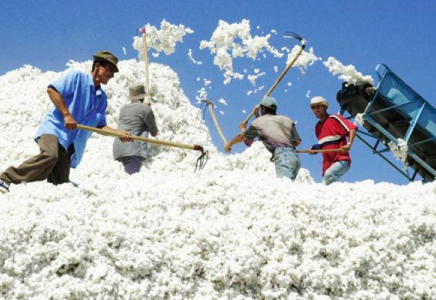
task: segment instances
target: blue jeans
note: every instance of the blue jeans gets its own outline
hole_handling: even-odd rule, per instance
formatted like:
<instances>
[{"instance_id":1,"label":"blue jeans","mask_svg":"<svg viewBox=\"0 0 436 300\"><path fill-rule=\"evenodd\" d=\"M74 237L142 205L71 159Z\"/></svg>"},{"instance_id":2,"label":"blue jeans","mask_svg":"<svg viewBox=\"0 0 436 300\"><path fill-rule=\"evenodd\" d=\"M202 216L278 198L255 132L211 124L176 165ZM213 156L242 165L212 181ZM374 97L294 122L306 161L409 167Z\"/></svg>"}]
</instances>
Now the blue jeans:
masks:
<instances>
[{"instance_id":1,"label":"blue jeans","mask_svg":"<svg viewBox=\"0 0 436 300\"><path fill-rule=\"evenodd\" d=\"M143 159L142 157L138 156L124 156L126 157L121 157L117 159L119 161L123 163L126 174L127 172L130 176L131 175L135 173L138 173L142 165Z\"/></svg>"},{"instance_id":2,"label":"blue jeans","mask_svg":"<svg viewBox=\"0 0 436 300\"><path fill-rule=\"evenodd\" d=\"M328 168L325 173L322 182L326 185L339 181L340 177L342 177L350 168L348 161L337 161Z\"/></svg>"},{"instance_id":3,"label":"blue jeans","mask_svg":"<svg viewBox=\"0 0 436 300\"><path fill-rule=\"evenodd\" d=\"M286 177L292 179L290 180L295 180L301 166L301 162L295 149L291 147L280 147L275 149L274 154L274 159L277 177L281 178L282 177Z\"/></svg>"}]
</instances>

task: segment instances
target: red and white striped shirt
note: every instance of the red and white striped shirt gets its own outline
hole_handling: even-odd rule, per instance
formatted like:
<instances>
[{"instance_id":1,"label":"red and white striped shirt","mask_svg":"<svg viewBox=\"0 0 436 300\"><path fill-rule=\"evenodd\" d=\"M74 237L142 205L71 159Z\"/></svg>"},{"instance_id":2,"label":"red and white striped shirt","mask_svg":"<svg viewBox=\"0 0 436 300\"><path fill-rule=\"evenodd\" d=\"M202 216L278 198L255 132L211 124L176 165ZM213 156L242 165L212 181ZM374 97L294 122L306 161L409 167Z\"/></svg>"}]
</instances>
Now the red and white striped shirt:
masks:
<instances>
[{"instance_id":1,"label":"red and white striped shirt","mask_svg":"<svg viewBox=\"0 0 436 300\"><path fill-rule=\"evenodd\" d=\"M319 121L315 127L315 132L321 149L337 149L347 144L347 136L349 131L353 129L357 129L357 126L352 123L340 115L334 114L330 114L324 122ZM322 153L323 159L322 174L324 175L325 171L336 161L348 161L349 165L351 165L351 161L350 157L349 152L345 153L337 152L330 152L328 153Z\"/></svg>"}]
</instances>

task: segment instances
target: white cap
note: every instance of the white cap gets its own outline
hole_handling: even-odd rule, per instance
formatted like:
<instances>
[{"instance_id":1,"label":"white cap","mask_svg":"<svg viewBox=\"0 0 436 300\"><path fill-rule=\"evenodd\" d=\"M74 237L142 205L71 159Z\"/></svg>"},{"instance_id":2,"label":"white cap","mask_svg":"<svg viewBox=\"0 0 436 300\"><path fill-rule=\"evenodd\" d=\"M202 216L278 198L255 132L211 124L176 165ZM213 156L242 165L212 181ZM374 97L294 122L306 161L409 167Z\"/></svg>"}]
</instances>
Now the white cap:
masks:
<instances>
[{"instance_id":1,"label":"white cap","mask_svg":"<svg viewBox=\"0 0 436 300\"><path fill-rule=\"evenodd\" d=\"M310 103L310 107L312 107L318 105L323 105L327 107L329 106L328 102L321 96L316 96L312 98Z\"/></svg>"}]
</instances>

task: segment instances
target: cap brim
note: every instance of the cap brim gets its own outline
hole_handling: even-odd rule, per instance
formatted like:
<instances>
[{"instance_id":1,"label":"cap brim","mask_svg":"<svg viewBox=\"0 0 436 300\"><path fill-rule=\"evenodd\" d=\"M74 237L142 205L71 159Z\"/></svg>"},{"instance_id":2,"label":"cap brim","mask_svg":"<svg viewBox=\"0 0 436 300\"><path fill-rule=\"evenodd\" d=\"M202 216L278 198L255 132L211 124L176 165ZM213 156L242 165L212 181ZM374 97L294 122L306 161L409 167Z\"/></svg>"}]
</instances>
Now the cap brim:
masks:
<instances>
[{"instance_id":1,"label":"cap brim","mask_svg":"<svg viewBox=\"0 0 436 300\"><path fill-rule=\"evenodd\" d=\"M132 101L135 100L137 100L144 99L146 96L145 92L144 94L134 95L136 96L130 96L130 94L127 98Z\"/></svg>"},{"instance_id":2,"label":"cap brim","mask_svg":"<svg viewBox=\"0 0 436 300\"><path fill-rule=\"evenodd\" d=\"M316 103L314 104L310 104L310 108L314 107L315 106L322 105L328 107L329 107L328 103Z\"/></svg>"}]
</instances>

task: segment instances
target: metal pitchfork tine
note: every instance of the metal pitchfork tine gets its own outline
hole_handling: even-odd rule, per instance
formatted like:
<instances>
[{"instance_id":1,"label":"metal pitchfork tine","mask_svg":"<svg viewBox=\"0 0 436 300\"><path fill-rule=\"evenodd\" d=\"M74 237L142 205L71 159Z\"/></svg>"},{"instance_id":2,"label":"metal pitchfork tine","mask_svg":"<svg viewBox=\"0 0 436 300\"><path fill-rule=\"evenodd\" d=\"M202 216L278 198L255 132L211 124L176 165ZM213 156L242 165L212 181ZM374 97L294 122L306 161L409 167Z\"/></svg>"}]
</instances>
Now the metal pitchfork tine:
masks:
<instances>
[{"instance_id":1,"label":"metal pitchfork tine","mask_svg":"<svg viewBox=\"0 0 436 300\"><path fill-rule=\"evenodd\" d=\"M202 151L201 152L201 154L199 158L197 159L195 168L194 173L196 172L197 168L199 169L197 170L202 170L205 166L207 164L208 158L208 151L204 151L204 149L202 146L196 145L194 146L194 150Z\"/></svg>"},{"instance_id":2,"label":"metal pitchfork tine","mask_svg":"<svg viewBox=\"0 0 436 300\"><path fill-rule=\"evenodd\" d=\"M294 38L300 41L302 45L303 51L304 49L306 44L306 40L305 40L300 36L297 34L293 32L287 31L286 33L285 31L284 37L287 38Z\"/></svg>"}]
</instances>

